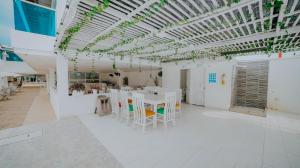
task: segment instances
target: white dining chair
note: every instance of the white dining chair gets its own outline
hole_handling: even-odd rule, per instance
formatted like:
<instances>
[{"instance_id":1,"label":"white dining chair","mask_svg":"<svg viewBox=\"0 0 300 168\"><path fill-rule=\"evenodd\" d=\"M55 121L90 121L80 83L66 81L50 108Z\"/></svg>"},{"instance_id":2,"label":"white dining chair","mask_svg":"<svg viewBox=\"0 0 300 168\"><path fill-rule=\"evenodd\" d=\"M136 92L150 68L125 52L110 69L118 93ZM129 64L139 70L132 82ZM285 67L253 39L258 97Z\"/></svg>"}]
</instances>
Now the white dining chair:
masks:
<instances>
[{"instance_id":1,"label":"white dining chair","mask_svg":"<svg viewBox=\"0 0 300 168\"><path fill-rule=\"evenodd\" d=\"M121 87L122 92L123 91L127 91L128 92L133 90L131 87L127 86L123 87Z\"/></svg>"},{"instance_id":2,"label":"white dining chair","mask_svg":"<svg viewBox=\"0 0 300 168\"><path fill-rule=\"evenodd\" d=\"M133 125L134 127L138 125L138 126L142 126L143 132L145 132L146 126L152 124L154 128L156 124L156 116L155 112L152 111L148 109L145 109L144 100L144 95L139 93L133 93L132 98L134 113L134 118Z\"/></svg>"},{"instance_id":3,"label":"white dining chair","mask_svg":"<svg viewBox=\"0 0 300 168\"><path fill-rule=\"evenodd\" d=\"M110 99L112 110L112 115L115 115L116 118L119 118L120 112L120 108L118 96L118 90L114 89L110 89Z\"/></svg>"},{"instance_id":4,"label":"white dining chair","mask_svg":"<svg viewBox=\"0 0 300 168\"><path fill-rule=\"evenodd\" d=\"M120 91L119 98L120 103L121 107L120 110L121 114L121 118L124 119L126 119L128 125L130 121L133 116L134 112L133 114L133 109L132 100L130 104L129 101L128 92L124 91Z\"/></svg>"},{"instance_id":5,"label":"white dining chair","mask_svg":"<svg viewBox=\"0 0 300 168\"><path fill-rule=\"evenodd\" d=\"M179 116L180 119L182 115L182 89L179 89L176 93L176 116Z\"/></svg>"},{"instance_id":6,"label":"white dining chair","mask_svg":"<svg viewBox=\"0 0 300 168\"><path fill-rule=\"evenodd\" d=\"M165 128L167 128L167 124L168 122L172 122L173 125L175 125L175 121L176 105L176 92L167 92L169 93L165 93L165 99L164 108L161 108L157 109L157 120L164 123Z\"/></svg>"},{"instance_id":7,"label":"white dining chair","mask_svg":"<svg viewBox=\"0 0 300 168\"><path fill-rule=\"evenodd\" d=\"M147 93L154 94L156 91L155 87L151 86L147 86L142 89Z\"/></svg>"}]
</instances>

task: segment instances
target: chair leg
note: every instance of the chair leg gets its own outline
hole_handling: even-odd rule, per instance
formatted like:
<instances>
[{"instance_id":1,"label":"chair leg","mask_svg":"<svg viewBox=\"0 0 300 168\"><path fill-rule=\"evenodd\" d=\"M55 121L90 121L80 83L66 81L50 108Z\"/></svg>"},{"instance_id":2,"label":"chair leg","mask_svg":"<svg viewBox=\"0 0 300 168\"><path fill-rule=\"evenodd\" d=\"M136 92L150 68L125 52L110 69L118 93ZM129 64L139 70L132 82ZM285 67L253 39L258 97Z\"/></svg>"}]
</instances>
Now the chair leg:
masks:
<instances>
[{"instance_id":1,"label":"chair leg","mask_svg":"<svg viewBox=\"0 0 300 168\"><path fill-rule=\"evenodd\" d=\"M179 110L180 118L182 117L182 113L181 109Z\"/></svg>"},{"instance_id":2,"label":"chair leg","mask_svg":"<svg viewBox=\"0 0 300 168\"><path fill-rule=\"evenodd\" d=\"M167 122L164 116L164 127L167 128Z\"/></svg>"},{"instance_id":3,"label":"chair leg","mask_svg":"<svg viewBox=\"0 0 300 168\"><path fill-rule=\"evenodd\" d=\"M172 122L173 124L174 127L176 123L176 121L175 117Z\"/></svg>"},{"instance_id":4,"label":"chair leg","mask_svg":"<svg viewBox=\"0 0 300 168\"><path fill-rule=\"evenodd\" d=\"M152 120L153 124L153 128L156 128L157 126L157 119L156 121L154 117Z\"/></svg>"},{"instance_id":5,"label":"chair leg","mask_svg":"<svg viewBox=\"0 0 300 168\"><path fill-rule=\"evenodd\" d=\"M145 133L146 125L147 124L143 124L143 128L142 132Z\"/></svg>"},{"instance_id":6,"label":"chair leg","mask_svg":"<svg viewBox=\"0 0 300 168\"><path fill-rule=\"evenodd\" d=\"M127 125L129 125L130 115L131 114L127 114Z\"/></svg>"},{"instance_id":7,"label":"chair leg","mask_svg":"<svg viewBox=\"0 0 300 168\"><path fill-rule=\"evenodd\" d=\"M136 126L135 122L133 122L132 126L135 130Z\"/></svg>"}]
</instances>

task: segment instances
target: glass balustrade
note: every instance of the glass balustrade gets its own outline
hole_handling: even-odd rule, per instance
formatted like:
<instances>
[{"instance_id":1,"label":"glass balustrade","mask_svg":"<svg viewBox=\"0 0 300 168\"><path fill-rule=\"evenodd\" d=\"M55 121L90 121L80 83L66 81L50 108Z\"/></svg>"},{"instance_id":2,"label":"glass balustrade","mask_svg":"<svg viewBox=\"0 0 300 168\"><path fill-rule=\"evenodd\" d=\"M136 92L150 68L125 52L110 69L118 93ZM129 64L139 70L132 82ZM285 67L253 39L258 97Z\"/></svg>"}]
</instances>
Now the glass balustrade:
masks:
<instances>
[{"instance_id":1,"label":"glass balustrade","mask_svg":"<svg viewBox=\"0 0 300 168\"><path fill-rule=\"evenodd\" d=\"M2 50L0 50L0 60L10 61L14 61L21 62L23 61L18 55L11 51L6 51L5 53L7 54L4 54L4 51ZM5 58L2 57L5 56Z\"/></svg>"},{"instance_id":2,"label":"glass balustrade","mask_svg":"<svg viewBox=\"0 0 300 168\"><path fill-rule=\"evenodd\" d=\"M15 25L15 29L17 30L34 33L50 36L55 36L56 32L56 12L54 9L47 7L34 3L22 0L14 0L14 11Z\"/></svg>"}]
</instances>

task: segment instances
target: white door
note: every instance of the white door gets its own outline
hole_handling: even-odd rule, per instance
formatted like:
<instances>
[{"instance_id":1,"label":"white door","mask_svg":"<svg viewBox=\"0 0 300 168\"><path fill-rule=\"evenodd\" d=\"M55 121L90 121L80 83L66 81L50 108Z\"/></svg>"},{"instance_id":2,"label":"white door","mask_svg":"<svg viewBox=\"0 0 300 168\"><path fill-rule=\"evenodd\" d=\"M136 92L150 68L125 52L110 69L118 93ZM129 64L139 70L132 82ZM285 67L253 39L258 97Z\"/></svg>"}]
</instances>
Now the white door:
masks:
<instances>
[{"instance_id":1,"label":"white door","mask_svg":"<svg viewBox=\"0 0 300 168\"><path fill-rule=\"evenodd\" d=\"M205 82L205 72L203 67L199 68L192 69L190 70L189 85L189 93L190 91L189 98L189 103L192 104L204 106L204 100Z\"/></svg>"}]
</instances>

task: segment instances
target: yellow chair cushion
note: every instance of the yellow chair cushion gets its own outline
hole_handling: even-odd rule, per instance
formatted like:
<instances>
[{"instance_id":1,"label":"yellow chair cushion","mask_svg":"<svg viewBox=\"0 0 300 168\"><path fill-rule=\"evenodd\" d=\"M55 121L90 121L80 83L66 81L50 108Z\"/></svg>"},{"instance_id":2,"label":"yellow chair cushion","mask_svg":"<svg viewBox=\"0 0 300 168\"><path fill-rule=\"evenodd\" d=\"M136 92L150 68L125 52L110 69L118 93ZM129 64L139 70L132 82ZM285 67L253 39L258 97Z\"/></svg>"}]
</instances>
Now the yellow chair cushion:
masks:
<instances>
[{"instance_id":1,"label":"yellow chair cushion","mask_svg":"<svg viewBox=\"0 0 300 168\"><path fill-rule=\"evenodd\" d=\"M180 108L180 104L178 103L176 103L176 108Z\"/></svg>"},{"instance_id":2,"label":"yellow chair cushion","mask_svg":"<svg viewBox=\"0 0 300 168\"><path fill-rule=\"evenodd\" d=\"M146 117L151 117L155 115L155 114L156 113L151 110L146 109L145 111L146 113Z\"/></svg>"}]
</instances>

